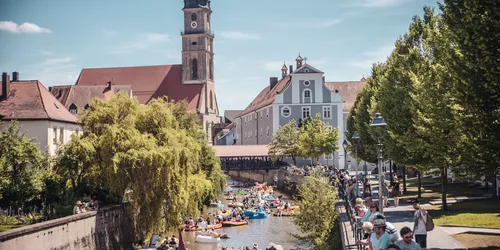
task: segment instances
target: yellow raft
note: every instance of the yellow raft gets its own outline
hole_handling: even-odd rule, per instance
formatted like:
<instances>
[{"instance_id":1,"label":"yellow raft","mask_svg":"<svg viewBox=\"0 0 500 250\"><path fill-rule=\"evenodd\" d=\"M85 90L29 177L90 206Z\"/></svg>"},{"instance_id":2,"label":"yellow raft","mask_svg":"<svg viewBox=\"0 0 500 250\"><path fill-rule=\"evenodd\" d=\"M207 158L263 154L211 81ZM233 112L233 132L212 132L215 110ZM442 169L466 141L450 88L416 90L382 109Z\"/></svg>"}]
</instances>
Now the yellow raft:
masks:
<instances>
[{"instance_id":1,"label":"yellow raft","mask_svg":"<svg viewBox=\"0 0 500 250\"><path fill-rule=\"evenodd\" d=\"M242 221L226 221L222 222L222 226L226 227L231 226L240 226L247 225L248 223L248 221L244 220Z\"/></svg>"}]
</instances>

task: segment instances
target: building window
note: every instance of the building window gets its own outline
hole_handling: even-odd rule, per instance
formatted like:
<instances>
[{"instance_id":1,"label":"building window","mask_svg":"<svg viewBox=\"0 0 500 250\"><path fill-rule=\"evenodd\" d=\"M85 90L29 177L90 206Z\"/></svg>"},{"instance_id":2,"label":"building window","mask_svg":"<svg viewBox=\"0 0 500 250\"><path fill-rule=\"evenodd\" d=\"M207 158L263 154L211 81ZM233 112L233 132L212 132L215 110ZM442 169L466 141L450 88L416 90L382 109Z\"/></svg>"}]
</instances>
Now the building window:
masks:
<instances>
[{"instance_id":1,"label":"building window","mask_svg":"<svg viewBox=\"0 0 500 250\"><path fill-rule=\"evenodd\" d=\"M291 111L290 107L284 107L281 109L281 113L283 117L289 117L291 115Z\"/></svg>"},{"instance_id":2,"label":"building window","mask_svg":"<svg viewBox=\"0 0 500 250\"><path fill-rule=\"evenodd\" d=\"M333 158L331 154L327 154L329 155L324 155L324 158L327 159L332 159Z\"/></svg>"},{"instance_id":3,"label":"building window","mask_svg":"<svg viewBox=\"0 0 500 250\"><path fill-rule=\"evenodd\" d=\"M266 109L267 117L269 117L269 108Z\"/></svg>"},{"instance_id":4,"label":"building window","mask_svg":"<svg viewBox=\"0 0 500 250\"><path fill-rule=\"evenodd\" d=\"M304 85L307 86L311 85L310 84L310 81L304 81Z\"/></svg>"},{"instance_id":5,"label":"building window","mask_svg":"<svg viewBox=\"0 0 500 250\"><path fill-rule=\"evenodd\" d=\"M87 103L84 108L86 112L87 110L88 112L89 106Z\"/></svg>"},{"instance_id":6,"label":"building window","mask_svg":"<svg viewBox=\"0 0 500 250\"><path fill-rule=\"evenodd\" d=\"M209 96L210 102L210 109L213 110L214 109L213 102L213 94L211 90L210 92L210 98Z\"/></svg>"},{"instance_id":7,"label":"building window","mask_svg":"<svg viewBox=\"0 0 500 250\"><path fill-rule=\"evenodd\" d=\"M263 128L261 128L260 131L260 137L263 137Z\"/></svg>"},{"instance_id":8,"label":"building window","mask_svg":"<svg viewBox=\"0 0 500 250\"><path fill-rule=\"evenodd\" d=\"M302 119L306 119L311 116L311 107L302 107Z\"/></svg>"},{"instance_id":9,"label":"building window","mask_svg":"<svg viewBox=\"0 0 500 250\"><path fill-rule=\"evenodd\" d=\"M263 111L260 111L260 118L262 121L263 117Z\"/></svg>"},{"instance_id":10,"label":"building window","mask_svg":"<svg viewBox=\"0 0 500 250\"><path fill-rule=\"evenodd\" d=\"M77 130L75 131L76 135L79 135L79 129L75 129Z\"/></svg>"},{"instance_id":11,"label":"building window","mask_svg":"<svg viewBox=\"0 0 500 250\"><path fill-rule=\"evenodd\" d=\"M197 80L198 78L198 71L197 73L198 65L197 60L195 57L192 61L192 80Z\"/></svg>"},{"instance_id":12,"label":"building window","mask_svg":"<svg viewBox=\"0 0 500 250\"><path fill-rule=\"evenodd\" d=\"M306 68L304 71L305 73L309 73L309 69Z\"/></svg>"},{"instance_id":13,"label":"building window","mask_svg":"<svg viewBox=\"0 0 500 250\"><path fill-rule=\"evenodd\" d=\"M60 143L64 143L64 128L60 128L60 132L59 137L60 135L59 141Z\"/></svg>"},{"instance_id":14,"label":"building window","mask_svg":"<svg viewBox=\"0 0 500 250\"><path fill-rule=\"evenodd\" d=\"M311 90L309 89L304 89L303 92L303 103L311 103Z\"/></svg>"},{"instance_id":15,"label":"building window","mask_svg":"<svg viewBox=\"0 0 500 250\"><path fill-rule=\"evenodd\" d=\"M57 142L57 129L55 126L53 129L53 144L56 144Z\"/></svg>"},{"instance_id":16,"label":"building window","mask_svg":"<svg viewBox=\"0 0 500 250\"><path fill-rule=\"evenodd\" d=\"M270 134L270 129L271 128L267 127L267 134L268 138Z\"/></svg>"},{"instance_id":17,"label":"building window","mask_svg":"<svg viewBox=\"0 0 500 250\"><path fill-rule=\"evenodd\" d=\"M191 16L192 21L197 21L197 17L196 13L192 13Z\"/></svg>"},{"instance_id":18,"label":"building window","mask_svg":"<svg viewBox=\"0 0 500 250\"><path fill-rule=\"evenodd\" d=\"M77 107L74 103L72 104L71 105L69 109L70 113L73 113L71 114L76 115L77 113Z\"/></svg>"},{"instance_id":19,"label":"building window","mask_svg":"<svg viewBox=\"0 0 500 250\"><path fill-rule=\"evenodd\" d=\"M329 106L323 106L323 119L331 119L331 107Z\"/></svg>"}]
</instances>

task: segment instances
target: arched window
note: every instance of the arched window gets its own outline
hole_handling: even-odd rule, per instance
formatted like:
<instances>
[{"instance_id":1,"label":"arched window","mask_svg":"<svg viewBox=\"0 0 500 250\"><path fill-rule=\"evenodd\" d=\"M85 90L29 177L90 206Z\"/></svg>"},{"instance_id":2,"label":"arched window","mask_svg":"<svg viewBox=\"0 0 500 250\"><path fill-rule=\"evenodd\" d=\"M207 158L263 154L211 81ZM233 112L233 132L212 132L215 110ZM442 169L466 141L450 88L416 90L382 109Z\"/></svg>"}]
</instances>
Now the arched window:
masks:
<instances>
[{"instance_id":1,"label":"arched window","mask_svg":"<svg viewBox=\"0 0 500 250\"><path fill-rule=\"evenodd\" d=\"M198 78L198 74L197 70L198 66L197 60L195 57L192 61L192 80L197 80Z\"/></svg>"},{"instance_id":2,"label":"arched window","mask_svg":"<svg viewBox=\"0 0 500 250\"><path fill-rule=\"evenodd\" d=\"M197 16L196 13L192 13L191 16L192 21L196 21L197 20Z\"/></svg>"},{"instance_id":3,"label":"arched window","mask_svg":"<svg viewBox=\"0 0 500 250\"><path fill-rule=\"evenodd\" d=\"M214 110L212 109L214 109L213 100L214 102L213 97L213 93L214 92L210 91L210 98L209 96L210 100L210 109Z\"/></svg>"},{"instance_id":4,"label":"arched window","mask_svg":"<svg viewBox=\"0 0 500 250\"><path fill-rule=\"evenodd\" d=\"M312 101L311 94L311 90L309 89L304 89L303 92L303 103L311 103Z\"/></svg>"}]
</instances>

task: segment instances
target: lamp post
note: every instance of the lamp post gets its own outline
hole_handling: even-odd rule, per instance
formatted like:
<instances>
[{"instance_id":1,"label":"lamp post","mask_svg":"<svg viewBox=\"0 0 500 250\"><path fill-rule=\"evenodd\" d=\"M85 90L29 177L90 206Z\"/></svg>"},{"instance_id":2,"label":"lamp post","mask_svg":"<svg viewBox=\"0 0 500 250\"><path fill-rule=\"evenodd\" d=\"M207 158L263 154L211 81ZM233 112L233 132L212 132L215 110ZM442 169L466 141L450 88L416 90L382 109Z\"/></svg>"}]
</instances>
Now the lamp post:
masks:
<instances>
[{"instance_id":1,"label":"lamp post","mask_svg":"<svg viewBox=\"0 0 500 250\"><path fill-rule=\"evenodd\" d=\"M359 195L359 191L358 176L358 148L360 140L361 139L358 133L355 131L352 137L352 141L355 149L355 154L356 160L355 158L356 164L355 170L356 182L356 195Z\"/></svg>"},{"instance_id":2,"label":"lamp post","mask_svg":"<svg viewBox=\"0 0 500 250\"><path fill-rule=\"evenodd\" d=\"M344 154L344 169L347 170L347 148L348 142L345 140L344 139L342 146L343 144Z\"/></svg>"},{"instance_id":3,"label":"lamp post","mask_svg":"<svg viewBox=\"0 0 500 250\"><path fill-rule=\"evenodd\" d=\"M383 158L382 155L382 140L386 132L387 125L384 119L380 114L381 113L376 113L370 126L372 131L372 134L375 140L377 140L378 162L377 161L378 166L379 182L379 193L378 191L379 199L379 205L380 213L383 213L383 186L385 178L382 172L382 162Z\"/></svg>"}]
</instances>

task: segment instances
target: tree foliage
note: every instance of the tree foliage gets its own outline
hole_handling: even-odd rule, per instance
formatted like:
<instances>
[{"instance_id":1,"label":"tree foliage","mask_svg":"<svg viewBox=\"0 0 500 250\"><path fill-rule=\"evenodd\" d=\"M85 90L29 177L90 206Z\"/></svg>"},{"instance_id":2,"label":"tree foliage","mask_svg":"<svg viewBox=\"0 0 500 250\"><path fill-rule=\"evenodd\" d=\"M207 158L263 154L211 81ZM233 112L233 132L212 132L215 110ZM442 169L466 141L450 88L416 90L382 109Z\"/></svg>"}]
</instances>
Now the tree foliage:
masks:
<instances>
[{"instance_id":1,"label":"tree foliage","mask_svg":"<svg viewBox=\"0 0 500 250\"><path fill-rule=\"evenodd\" d=\"M298 141L299 146L300 150L302 156L309 157L318 161L321 155L330 154L338 150L339 146L338 143L339 137L337 128L332 129L328 127L326 123L321 120L320 114L317 114L315 118L310 118L305 121L303 125L300 129Z\"/></svg>"},{"instance_id":2,"label":"tree foliage","mask_svg":"<svg viewBox=\"0 0 500 250\"><path fill-rule=\"evenodd\" d=\"M35 199L39 198L43 188L43 180L45 173L44 157L34 139L29 139L21 132L17 122L12 121L5 133L0 133L0 204L11 206L17 208L22 206L26 203Z\"/></svg>"},{"instance_id":3,"label":"tree foliage","mask_svg":"<svg viewBox=\"0 0 500 250\"><path fill-rule=\"evenodd\" d=\"M271 143L269 145L269 155L276 157L288 157L292 158L295 165L296 163L296 157L299 157L301 152L300 153L299 137L300 131L297 125L295 120L291 120L290 122L280 128L272 137Z\"/></svg>"},{"instance_id":4,"label":"tree foliage","mask_svg":"<svg viewBox=\"0 0 500 250\"><path fill-rule=\"evenodd\" d=\"M74 175L72 182L77 186L81 177L85 176L101 183L116 197L122 197L126 190L130 190L128 209L136 237L140 238L153 231L163 231L177 228L184 216L199 214L201 209L216 195L222 191L225 185L225 179L217 157L205 140L205 136L197 122L197 117L193 114L189 113L185 102L173 103L163 99L155 99L146 105L142 105L121 92L108 101L93 99L89 110L81 120L86 133L80 138L76 138L61 150L57 158L59 169L69 175Z\"/></svg>"},{"instance_id":5,"label":"tree foliage","mask_svg":"<svg viewBox=\"0 0 500 250\"><path fill-rule=\"evenodd\" d=\"M337 213L335 204L338 202L338 192L327 183L321 181L317 176L306 176L298 188L298 195L303 198L298 202L301 212L294 217L294 223L304 235L297 237L313 244L313 249L331 249L335 246L339 246L340 236L338 233Z\"/></svg>"}]
</instances>

